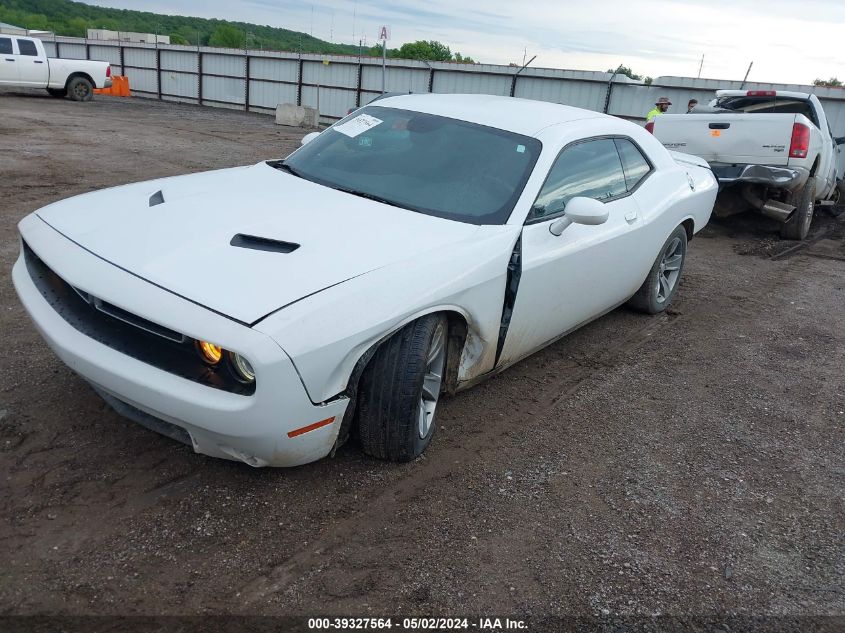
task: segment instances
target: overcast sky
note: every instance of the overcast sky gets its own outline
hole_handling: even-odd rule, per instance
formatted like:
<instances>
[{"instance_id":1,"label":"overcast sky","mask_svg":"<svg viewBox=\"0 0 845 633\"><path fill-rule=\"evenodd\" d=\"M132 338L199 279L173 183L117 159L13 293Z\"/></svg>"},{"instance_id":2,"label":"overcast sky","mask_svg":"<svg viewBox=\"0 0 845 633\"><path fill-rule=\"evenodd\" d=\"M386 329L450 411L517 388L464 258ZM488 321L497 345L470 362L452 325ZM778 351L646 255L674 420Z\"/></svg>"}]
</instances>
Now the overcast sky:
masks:
<instances>
[{"instance_id":1,"label":"overcast sky","mask_svg":"<svg viewBox=\"0 0 845 633\"><path fill-rule=\"evenodd\" d=\"M398 47L404 42L435 39L480 62L505 64L536 55L534 66L603 71L622 63L645 75L696 76L704 53L702 77L741 80L751 60L754 64L748 80L809 84L814 78L836 76L845 81L845 47L841 44L845 26L845 0L833 0L533 0L524 3L511 0L487 0L483 3L464 0L349 0L99 0L88 3L156 12L252 22L306 32L325 40L350 44L365 36L369 44L375 43L381 23L390 25L392 37L388 47Z\"/></svg>"}]
</instances>

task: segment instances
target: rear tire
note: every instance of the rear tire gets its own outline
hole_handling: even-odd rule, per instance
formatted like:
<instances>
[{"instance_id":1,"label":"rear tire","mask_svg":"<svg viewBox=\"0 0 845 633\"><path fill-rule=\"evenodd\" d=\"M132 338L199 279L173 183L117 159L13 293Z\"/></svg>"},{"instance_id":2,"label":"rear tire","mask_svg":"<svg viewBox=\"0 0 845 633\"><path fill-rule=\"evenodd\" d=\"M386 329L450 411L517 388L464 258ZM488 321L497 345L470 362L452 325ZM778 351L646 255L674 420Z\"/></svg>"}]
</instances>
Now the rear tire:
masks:
<instances>
[{"instance_id":1,"label":"rear tire","mask_svg":"<svg viewBox=\"0 0 845 633\"><path fill-rule=\"evenodd\" d=\"M67 89L63 89L47 88L47 92L54 98L62 98L66 97L68 93Z\"/></svg>"},{"instance_id":2,"label":"rear tire","mask_svg":"<svg viewBox=\"0 0 845 633\"><path fill-rule=\"evenodd\" d=\"M810 177L805 184L799 195L795 210L790 218L781 228L781 236L786 239L797 240L802 240L806 238L809 233L813 217L815 205L815 197L816 181L815 177Z\"/></svg>"},{"instance_id":3,"label":"rear tire","mask_svg":"<svg viewBox=\"0 0 845 633\"><path fill-rule=\"evenodd\" d=\"M82 102L90 101L93 97L93 85L89 80L83 77L74 77L68 82L67 89L69 95L72 100Z\"/></svg>"},{"instance_id":4,"label":"rear tire","mask_svg":"<svg viewBox=\"0 0 845 633\"><path fill-rule=\"evenodd\" d=\"M435 431L435 413L440 394L445 367L448 337L448 322L444 315L436 314L423 317L407 325L380 346L362 375L359 387L357 413L359 441L364 452L377 458L400 462L410 461L418 456L426 449Z\"/></svg>"},{"instance_id":5,"label":"rear tire","mask_svg":"<svg viewBox=\"0 0 845 633\"><path fill-rule=\"evenodd\" d=\"M646 279L638 291L628 302L630 306L640 311L650 314L657 314L667 309L677 293L685 261L688 240L685 226L678 226L667 239L661 248L655 261Z\"/></svg>"}]
</instances>

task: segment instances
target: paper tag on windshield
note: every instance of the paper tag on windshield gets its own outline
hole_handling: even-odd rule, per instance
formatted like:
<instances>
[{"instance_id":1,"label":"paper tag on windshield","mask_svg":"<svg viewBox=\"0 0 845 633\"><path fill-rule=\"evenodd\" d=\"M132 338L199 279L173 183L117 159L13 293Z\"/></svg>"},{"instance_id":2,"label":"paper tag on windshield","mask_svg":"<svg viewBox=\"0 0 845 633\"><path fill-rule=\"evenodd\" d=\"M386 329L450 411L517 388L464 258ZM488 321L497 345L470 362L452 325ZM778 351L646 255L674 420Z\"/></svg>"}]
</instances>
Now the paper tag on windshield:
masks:
<instances>
[{"instance_id":1,"label":"paper tag on windshield","mask_svg":"<svg viewBox=\"0 0 845 633\"><path fill-rule=\"evenodd\" d=\"M366 114L362 114L350 120L339 125L334 126L332 129L349 137L354 138L372 128L382 123L382 120Z\"/></svg>"}]
</instances>

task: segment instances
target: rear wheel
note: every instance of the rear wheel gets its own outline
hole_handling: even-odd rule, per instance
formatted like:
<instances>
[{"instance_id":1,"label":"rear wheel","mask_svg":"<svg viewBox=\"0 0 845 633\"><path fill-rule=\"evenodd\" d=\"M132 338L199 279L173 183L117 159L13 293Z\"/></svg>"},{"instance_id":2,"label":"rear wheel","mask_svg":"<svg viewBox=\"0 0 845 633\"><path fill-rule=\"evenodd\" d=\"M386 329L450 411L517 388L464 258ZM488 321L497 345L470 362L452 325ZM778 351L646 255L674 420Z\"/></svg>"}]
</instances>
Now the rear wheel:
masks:
<instances>
[{"instance_id":1,"label":"rear wheel","mask_svg":"<svg viewBox=\"0 0 845 633\"><path fill-rule=\"evenodd\" d=\"M66 97L68 93L67 89L63 89L47 88L47 92L54 98L62 98Z\"/></svg>"},{"instance_id":2,"label":"rear wheel","mask_svg":"<svg viewBox=\"0 0 845 633\"><path fill-rule=\"evenodd\" d=\"M75 101L90 101L93 96L93 85L89 80L83 77L74 77L68 84L67 89L69 96Z\"/></svg>"},{"instance_id":3,"label":"rear wheel","mask_svg":"<svg viewBox=\"0 0 845 633\"><path fill-rule=\"evenodd\" d=\"M687 248L687 232L683 226L678 226L668 238L662 247L645 281L638 291L628 302L631 306L641 311L651 314L656 314L668 308L677 293L684 264Z\"/></svg>"},{"instance_id":4,"label":"rear wheel","mask_svg":"<svg viewBox=\"0 0 845 633\"><path fill-rule=\"evenodd\" d=\"M781 227L781 236L786 239L799 240L805 239L809 233L813 217L815 205L815 189L816 181L815 177L810 177L807 181L798 197L796 208L789 220Z\"/></svg>"},{"instance_id":5,"label":"rear wheel","mask_svg":"<svg viewBox=\"0 0 845 633\"><path fill-rule=\"evenodd\" d=\"M440 395L446 362L448 325L445 315L437 314L423 317L407 325L380 346L361 377L357 415L359 439L364 452L378 458L401 462L409 461L420 455L427 447L435 431L435 414Z\"/></svg>"}]
</instances>

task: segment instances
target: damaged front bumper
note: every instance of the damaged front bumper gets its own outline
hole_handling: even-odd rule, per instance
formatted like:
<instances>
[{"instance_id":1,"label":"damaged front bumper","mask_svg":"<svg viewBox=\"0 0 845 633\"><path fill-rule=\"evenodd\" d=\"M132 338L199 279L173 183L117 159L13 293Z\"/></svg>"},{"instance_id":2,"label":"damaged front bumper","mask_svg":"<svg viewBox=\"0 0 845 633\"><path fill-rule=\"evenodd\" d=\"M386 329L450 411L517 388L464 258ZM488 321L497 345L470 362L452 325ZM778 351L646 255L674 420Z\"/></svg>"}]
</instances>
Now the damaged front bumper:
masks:
<instances>
[{"instance_id":1,"label":"damaged front bumper","mask_svg":"<svg viewBox=\"0 0 845 633\"><path fill-rule=\"evenodd\" d=\"M65 364L91 384L118 412L158 432L189 444L199 453L239 461L255 466L295 466L320 459L332 451L349 400L343 396L318 405L311 401L290 358L269 336L233 321L146 282L84 250L32 215L20 223L21 234L31 252L66 283L98 297L106 297L127 312L149 319L159 319L161 325L193 337L203 336L248 357L256 372L254 393L236 393L198 382L143 361L87 334L67 313L68 309L46 290L36 274L23 248L13 270L13 282L22 303L47 343Z\"/></svg>"}]
</instances>

